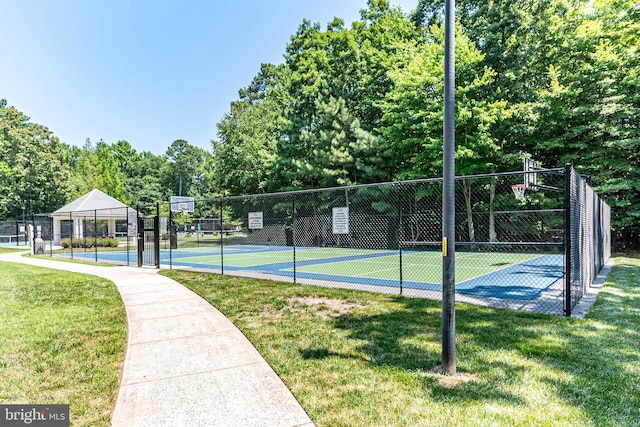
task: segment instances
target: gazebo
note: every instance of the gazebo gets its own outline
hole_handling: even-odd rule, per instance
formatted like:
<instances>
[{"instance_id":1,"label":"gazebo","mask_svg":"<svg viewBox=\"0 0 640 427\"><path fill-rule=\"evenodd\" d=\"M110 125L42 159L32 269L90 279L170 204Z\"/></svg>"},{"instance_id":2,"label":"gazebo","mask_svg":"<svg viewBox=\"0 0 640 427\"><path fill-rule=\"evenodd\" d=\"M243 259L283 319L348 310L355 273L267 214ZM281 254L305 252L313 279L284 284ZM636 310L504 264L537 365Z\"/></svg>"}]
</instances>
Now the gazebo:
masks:
<instances>
[{"instance_id":1,"label":"gazebo","mask_svg":"<svg viewBox=\"0 0 640 427\"><path fill-rule=\"evenodd\" d=\"M53 223L54 245L59 245L61 240L61 221L66 220L73 220L73 238L84 238L84 229L83 224L84 220L106 220L109 237L116 237L116 220L121 219L128 220L128 227L129 233L135 232L136 225L136 211L119 201L97 189L93 189L88 193L50 214L53 219Z\"/></svg>"}]
</instances>

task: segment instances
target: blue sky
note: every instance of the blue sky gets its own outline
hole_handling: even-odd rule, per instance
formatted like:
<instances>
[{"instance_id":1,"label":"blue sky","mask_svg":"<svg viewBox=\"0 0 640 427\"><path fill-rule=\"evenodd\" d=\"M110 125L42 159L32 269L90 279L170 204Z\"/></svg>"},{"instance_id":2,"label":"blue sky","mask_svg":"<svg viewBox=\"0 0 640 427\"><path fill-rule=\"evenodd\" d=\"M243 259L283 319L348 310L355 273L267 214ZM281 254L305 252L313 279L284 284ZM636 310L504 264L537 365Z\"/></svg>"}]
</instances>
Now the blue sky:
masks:
<instances>
[{"instance_id":1,"label":"blue sky","mask_svg":"<svg viewBox=\"0 0 640 427\"><path fill-rule=\"evenodd\" d=\"M335 17L343 18L348 26L359 17L359 11L366 7L366 0L252 0L221 1L211 0L152 1L144 0L0 0L0 97L38 123L48 127L61 141L81 147L88 137L94 143L102 138L108 144L127 139L136 150L162 154L175 139L184 139L196 146L210 150L210 140L216 138L216 125L237 96L238 89L248 85L259 69L261 63L281 63L286 45L304 18L320 23L323 29ZM390 0L407 12L415 8L418 0Z\"/></svg>"}]
</instances>

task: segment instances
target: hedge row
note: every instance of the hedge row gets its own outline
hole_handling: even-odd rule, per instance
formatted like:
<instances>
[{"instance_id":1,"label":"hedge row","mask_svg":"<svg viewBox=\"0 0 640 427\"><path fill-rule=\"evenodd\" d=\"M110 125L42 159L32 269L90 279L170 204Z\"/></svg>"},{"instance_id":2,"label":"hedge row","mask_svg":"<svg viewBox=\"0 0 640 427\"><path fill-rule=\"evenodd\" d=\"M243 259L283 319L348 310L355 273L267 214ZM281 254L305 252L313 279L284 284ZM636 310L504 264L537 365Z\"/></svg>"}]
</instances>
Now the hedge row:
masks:
<instances>
[{"instance_id":1,"label":"hedge row","mask_svg":"<svg viewBox=\"0 0 640 427\"><path fill-rule=\"evenodd\" d=\"M61 246L66 249L71 247L76 248L82 248L105 247L117 247L119 243L117 239L106 237L101 237L96 239L92 237L88 237L85 239L72 239L68 238L61 241Z\"/></svg>"}]
</instances>

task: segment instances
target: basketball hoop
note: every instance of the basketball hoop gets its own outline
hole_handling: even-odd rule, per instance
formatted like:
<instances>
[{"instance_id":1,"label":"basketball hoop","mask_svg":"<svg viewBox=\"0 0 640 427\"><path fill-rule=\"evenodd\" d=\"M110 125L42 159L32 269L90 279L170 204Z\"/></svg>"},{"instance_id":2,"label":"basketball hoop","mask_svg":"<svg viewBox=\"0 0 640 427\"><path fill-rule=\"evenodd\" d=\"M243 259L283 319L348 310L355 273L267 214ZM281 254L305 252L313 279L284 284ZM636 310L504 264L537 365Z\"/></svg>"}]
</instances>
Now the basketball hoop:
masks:
<instances>
[{"instance_id":1,"label":"basketball hoop","mask_svg":"<svg viewBox=\"0 0 640 427\"><path fill-rule=\"evenodd\" d=\"M516 184L511 186L512 189L515 196L516 200L523 200L526 188L527 187L523 184Z\"/></svg>"},{"instance_id":2,"label":"basketball hoop","mask_svg":"<svg viewBox=\"0 0 640 427\"><path fill-rule=\"evenodd\" d=\"M170 203L170 208L171 212L180 213L184 215L188 215L190 213L194 211L195 205L195 201L193 197L171 196Z\"/></svg>"},{"instance_id":3,"label":"basketball hoop","mask_svg":"<svg viewBox=\"0 0 640 427\"><path fill-rule=\"evenodd\" d=\"M189 208L188 203L184 202L180 202L179 204L178 202L178 207L179 211L181 211L183 215L187 215L189 211Z\"/></svg>"}]
</instances>

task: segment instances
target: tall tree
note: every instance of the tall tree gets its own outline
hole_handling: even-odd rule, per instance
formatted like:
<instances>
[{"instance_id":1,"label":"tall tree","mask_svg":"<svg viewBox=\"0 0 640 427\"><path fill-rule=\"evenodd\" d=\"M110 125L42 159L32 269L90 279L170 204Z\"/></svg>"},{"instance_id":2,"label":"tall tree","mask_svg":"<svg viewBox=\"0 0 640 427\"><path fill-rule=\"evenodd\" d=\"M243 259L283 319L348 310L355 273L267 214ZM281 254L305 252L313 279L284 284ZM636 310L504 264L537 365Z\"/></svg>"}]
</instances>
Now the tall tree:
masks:
<instances>
[{"instance_id":1,"label":"tall tree","mask_svg":"<svg viewBox=\"0 0 640 427\"><path fill-rule=\"evenodd\" d=\"M640 65L638 50L640 43L640 14L636 2L619 0L594 1L585 11L581 25L569 34L562 48L565 60L548 69L548 75L551 83L544 92L544 102L540 112L539 132L531 140L541 157L548 161L552 159L573 163L579 172L592 175L595 188L613 208L612 225L616 233L619 247L635 246L640 235L640 133Z\"/></svg>"},{"instance_id":2,"label":"tall tree","mask_svg":"<svg viewBox=\"0 0 640 427\"><path fill-rule=\"evenodd\" d=\"M76 157L73 161L73 178L71 187L72 197L78 197L95 188L100 190L122 202L129 202L125 197L124 184L126 177L121 171L117 160L114 156L111 147L105 142L101 140L97 142L94 147L91 141L87 139L83 148L77 151L74 148L72 151Z\"/></svg>"},{"instance_id":3,"label":"tall tree","mask_svg":"<svg viewBox=\"0 0 640 427\"><path fill-rule=\"evenodd\" d=\"M132 204L148 204L160 201L167 201L171 195L175 195L175 191L169 186L165 184L166 177L170 176L170 164L166 157L156 155L148 151L144 151L137 156L132 166L131 174L128 178L125 188L127 192L127 196Z\"/></svg>"},{"instance_id":4,"label":"tall tree","mask_svg":"<svg viewBox=\"0 0 640 427\"><path fill-rule=\"evenodd\" d=\"M218 188L230 194L250 194L263 192L273 186L271 182L277 154L278 125L282 118L284 106L282 87L286 84L286 69L284 65L275 66L270 64L262 64L260 72L253 80L250 86L239 91L240 99L231 103L231 109L217 125L219 140L212 142L214 156L208 170L203 172L205 177L216 183Z\"/></svg>"},{"instance_id":5,"label":"tall tree","mask_svg":"<svg viewBox=\"0 0 640 427\"><path fill-rule=\"evenodd\" d=\"M285 58L291 74L289 93L291 100L282 129L282 136L278 142L278 175L282 183L289 188L328 186L373 182L391 179L394 153L375 130L383 114L377 102L390 88L389 69L396 64L397 53L418 33L398 8L391 8L386 0L370 0L366 11L362 11L363 21L355 24L348 30L341 19L335 19L329 24L326 31L322 32L319 25L304 21L287 47Z\"/></svg>"},{"instance_id":6,"label":"tall tree","mask_svg":"<svg viewBox=\"0 0 640 427\"><path fill-rule=\"evenodd\" d=\"M115 156L110 145L101 140L96 144L94 156L96 160L94 177L96 184L99 185L101 190L118 200L125 202L130 202L124 198L124 183L125 175L120 169L119 163Z\"/></svg>"},{"instance_id":7,"label":"tall tree","mask_svg":"<svg viewBox=\"0 0 640 427\"><path fill-rule=\"evenodd\" d=\"M29 118L13 107L7 105L6 99L0 99L0 216L19 218L22 213L22 207L33 207L33 213L50 212L65 204L68 188L64 184L69 178L70 173L66 158L64 147L52 133L44 126L29 122Z\"/></svg>"},{"instance_id":8,"label":"tall tree","mask_svg":"<svg viewBox=\"0 0 640 427\"><path fill-rule=\"evenodd\" d=\"M202 158L201 150L184 140L180 139L173 142L166 151L166 156L173 165L173 171L177 178L177 195L181 196L187 193L192 181L197 165L201 162Z\"/></svg>"},{"instance_id":9,"label":"tall tree","mask_svg":"<svg viewBox=\"0 0 640 427\"><path fill-rule=\"evenodd\" d=\"M405 68L401 68L391 74L395 85L383 102L384 115L380 129L387 141L403 154L402 161L396 166L396 179L411 179L442 176L443 124L443 29L441 25L432 25L425 37L425 43L405 53L414 59ZM493 172L513 162L513 157L502 150L501 142L491 134L492 124L510 114L506 101L497 99L491 94L496 72L483 65L483 56L459 27L456 39L456 130L456 168L459 175ZM461 183L465 198L468 221L469 241L474 241L475 235L472 213L472 181L466 180ZM488 199L493 200L496 186L490 185ZM488 226L493 230L493 223Z\"/></svg>"},{"instance_id":10,"label":"tall tree","mask_svg":"<svg viewBox=\"0 0 640 427\"><path fill-rule=\"evenodd\" d=\"M110 146L112 154L118 165L120 171L124 176L123 180L124 186L124 197L128 204L147 204L155 202L168 200L169 196L173 193L167 188L163 187L164 178L164 174L169 173L169 166L168 161L165 157L155 155L149 152L138 153L131 145L128 141L121 140Z\"/></svg>"},{"instance_id":11,"label":"tall tree","mask_svg":"<svg viewBox=\"0 0 640 427\"><path fill-rule=\"evenodd\" d=\"M118 165L120 172L127 177L134 176L136 173L135 163L140 159L140 155L131 145L127 140L120 140L110 146L110 150Z\"/></svg>"},{"instance_id":12,"label":"tall tree","mask_svg":"<svg viewBox=\"0 0 640 427\"><path fill-rule=\"evenodd\" d=\"M506 101L510 113L493 123L490 130L493 137L510 152L531 152L533 148L526 139L537 132L537 110L542 102L540 92L549 86L548 69L562 59L565 53L562 49L567 40L567 36L580 22L579 8L588 2L584 0L458 0L457 5L460 24L468 38L474 42L483 56L482 64L496 73L491 86L491 98ZM419 25L427 25L441 22L444 0L420 0L412 18ZM547 166L561 166L555 162Z\"/></svg>"}]
</instances>

